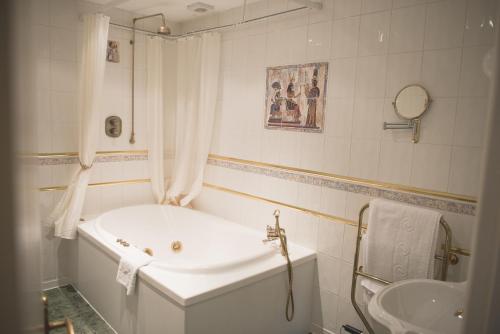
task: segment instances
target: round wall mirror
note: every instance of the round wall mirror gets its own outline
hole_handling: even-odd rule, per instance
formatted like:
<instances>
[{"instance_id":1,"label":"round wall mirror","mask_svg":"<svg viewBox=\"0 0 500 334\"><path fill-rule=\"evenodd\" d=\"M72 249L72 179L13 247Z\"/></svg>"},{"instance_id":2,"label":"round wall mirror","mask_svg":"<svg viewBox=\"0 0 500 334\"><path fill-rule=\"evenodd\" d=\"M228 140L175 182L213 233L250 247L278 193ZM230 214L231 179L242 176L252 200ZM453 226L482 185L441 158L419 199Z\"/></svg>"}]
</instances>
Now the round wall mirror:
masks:
<instances>
[{"instance_id":1,"label":"round wall mirror","mask_svg":"<svg viewBox=\"0 0 500 334\"><path fill-rule=\"evenodd\" d=\"M395 111L398 115L404 119L409 120L414 120L420 118L427 110L431 101L430 97L428 93L425 88L419 85L413 84L414 85L409 85L400 90L395 99L393 103Z\"/></svg>"}]
</instances>

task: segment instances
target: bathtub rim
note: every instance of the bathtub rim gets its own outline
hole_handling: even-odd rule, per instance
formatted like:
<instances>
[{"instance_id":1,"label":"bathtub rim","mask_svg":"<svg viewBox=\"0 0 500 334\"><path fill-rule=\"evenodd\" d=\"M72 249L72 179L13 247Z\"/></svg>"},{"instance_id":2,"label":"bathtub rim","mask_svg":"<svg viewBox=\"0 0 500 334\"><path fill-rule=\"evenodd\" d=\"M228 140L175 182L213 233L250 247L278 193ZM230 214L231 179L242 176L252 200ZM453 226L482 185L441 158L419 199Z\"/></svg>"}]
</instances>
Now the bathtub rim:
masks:
<instances>
[{"instance_id":1,"label":"bathtub rim","mask_svg":"<svg viewBox=\"0 0 500 334\"><path fill-rule=\"evenodd\" d=\"M232 276L227 274L235 274L231 270L221 273L198 274L194 273L176 273L154 266L147 266L140 269L137 277L153 287L166 297L185 307L207 300L270 277L286 271L286 262L277 250L276 255L256 263L250 264L245 272ZM109 257L118 265L120 258L119 250L113 247L99 235L95 228L96 218L79 225L78 230L78 235L96 247ZM290 243L292 265L296 267L302 264L316 259L316 252L310 249ZM183 284L188 277L191 284ZM211 279L211 284L206 284L207 277ZM193 284L196 289L186 286ZM205 285L204 290L199 287ZM217 283L218 278L222 279Z\"/></svg>"}]
</instances>

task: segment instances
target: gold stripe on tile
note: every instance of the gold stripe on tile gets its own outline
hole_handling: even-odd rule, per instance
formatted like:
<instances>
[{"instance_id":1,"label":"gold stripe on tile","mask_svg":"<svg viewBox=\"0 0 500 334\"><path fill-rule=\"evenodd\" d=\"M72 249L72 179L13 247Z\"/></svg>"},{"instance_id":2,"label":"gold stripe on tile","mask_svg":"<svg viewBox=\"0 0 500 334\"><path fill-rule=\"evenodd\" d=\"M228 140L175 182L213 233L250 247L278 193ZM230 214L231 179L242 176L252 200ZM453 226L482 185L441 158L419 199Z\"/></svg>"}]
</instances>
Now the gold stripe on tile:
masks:
<instances>
[{"instance_id":1,"label":"gold stripe on tile","mask_svg":"<svg viewBox=\"0 0 500 334\"><path fill-rule=\"evenodd\" d=\"M137 184L150 182L150 179L134 179L130 180L126 180L112 181L104 182L92 183L87 186L91 187L111 186L116 185ZM57 191L66 190L68 186L52 186L50 187L43 187L39 188L39 191L45 192L52 191Z\"/></svg>"},{"instance_id":2,"label":"gold stripe on tile","mask_svg":"<svg viewBox=\"0 0 500 334\"><path fill-rule=\"evenodd\" d=\"M346 182L359 185L412 193L455 200L472 203L477 203L477 198L470 196L443 192L403 185L383 182L359 178L345 176L329 173L287 166L255 161L210 154L208 159L230 162L258 167L271 168L283 171L294 172L315 176L321 176L332 180Z\"/></svg>"},{"instance_id":3,"label":"gold stripe on tile","mask_svg":"<svg viewBox=\"0 0 500 334\"><path fill-rule=\"evenodd\" d=\"M216 185L208 183L202 184L206 187L238 196L247 198L263 202L277 205L315 216L321 218L339 223L356 227L359 226L357 222L340 217L324 213L318 211L312 210L278 201L247 193ZM472 253L468 250L456 247L452 247L449 252L459 255L468 256ZM363 231L364 230L368 229L366 224L362 226Z\"/></svg>"},{"instance_id":4,"label":"gold stripe on tile","mask_svg":"<svg viewBox=\"0 0 500 334\"><path fill-rule=\"evenodd\" d=\"M251 194L212 184L208 183L202 184L206 187L239 196L263 202L277 205L289 208L294 210L312 215L318 217L348 225L355 226L357 227L357 222L352 221L344 218L313 210L308 209L290 204L274 200ZM362 228L366 228L365 226Z\"/></svg>"},{"instance_id":5,"label":"gold stripe on tile","mask_svg":"<svg viewBox=\"0 0 500 334\"><path fill-rule=\"evenodd\" d=\"M119 150L115 151L97 151L96 154L98 156L122 155L131 154L148 154L148 150ZM52 153L36 153L35 156L40 158L49 157L71 157L78 156L78 152L56 152Z\"/></svg>"}]
</instances>

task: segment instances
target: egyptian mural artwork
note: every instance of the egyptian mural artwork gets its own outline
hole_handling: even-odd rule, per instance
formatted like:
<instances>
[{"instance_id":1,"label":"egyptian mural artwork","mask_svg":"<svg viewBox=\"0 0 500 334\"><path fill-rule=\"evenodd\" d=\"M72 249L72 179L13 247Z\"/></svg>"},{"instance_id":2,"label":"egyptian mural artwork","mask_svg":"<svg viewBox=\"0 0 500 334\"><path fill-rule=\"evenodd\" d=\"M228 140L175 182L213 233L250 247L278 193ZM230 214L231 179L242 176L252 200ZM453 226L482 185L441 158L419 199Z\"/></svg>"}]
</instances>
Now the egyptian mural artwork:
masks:
<instances>
[{"instance_id":1,"label":"egyptian mural artwork","mask_svg":"<svg viewBox=\"0 0 500 334\"><path fill-rule=\"evenodd\" d=\"M295 130L311 132L323 132L328 71L328 63L311 63L305 64L274 67L267 68L266 111L265 127L271 129L279 128L280 129Z\"/></svg>"}]
</instances>

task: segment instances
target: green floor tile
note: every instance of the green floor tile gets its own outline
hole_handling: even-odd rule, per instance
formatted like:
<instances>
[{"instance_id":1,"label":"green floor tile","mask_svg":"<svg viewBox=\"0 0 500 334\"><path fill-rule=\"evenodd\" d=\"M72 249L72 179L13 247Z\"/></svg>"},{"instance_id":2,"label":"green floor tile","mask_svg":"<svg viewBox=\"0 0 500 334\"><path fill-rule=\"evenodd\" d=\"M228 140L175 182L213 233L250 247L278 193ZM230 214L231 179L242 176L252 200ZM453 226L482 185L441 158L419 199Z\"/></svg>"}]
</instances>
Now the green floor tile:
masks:
<instances>
[{"instance_id":1,"label":"green floor tile","mask_svg":"<svg viewBox=\"0 0 500 334\"><path fill-rule=\"evenodd\" d=\"M112 334L114 332L94 310L90 306L74 288L72 285L67 285L62 287L51 289L44 292L48 298L49 306L48 308L50 321L62 320L67 317L72 320L76 334ZM65 328L61 328L51 331L51 334L62 334L66 333Z\"/></svg>"}]
</instances>

